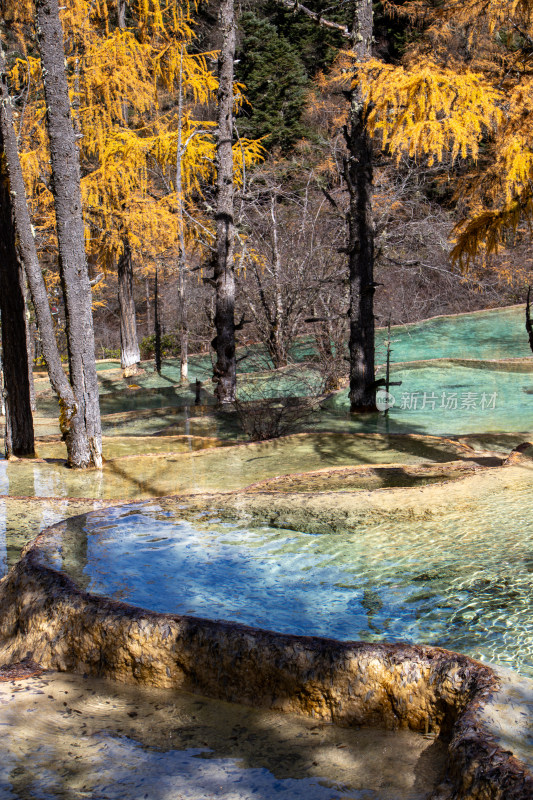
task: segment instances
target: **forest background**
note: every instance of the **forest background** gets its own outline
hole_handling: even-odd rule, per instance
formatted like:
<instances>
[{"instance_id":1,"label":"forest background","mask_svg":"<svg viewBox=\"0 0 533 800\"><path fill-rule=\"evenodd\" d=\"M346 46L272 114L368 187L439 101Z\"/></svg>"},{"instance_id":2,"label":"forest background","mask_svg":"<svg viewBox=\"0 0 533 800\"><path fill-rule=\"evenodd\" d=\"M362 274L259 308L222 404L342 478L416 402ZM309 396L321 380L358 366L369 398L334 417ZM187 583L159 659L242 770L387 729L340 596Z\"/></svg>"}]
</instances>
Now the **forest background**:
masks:
<instances>
[{"instance_id":1,"label":"forest background","mask_svg":"<svg viewBox=\"0 0 533 800\"><path fill-rule=\"evenodd\" d=\"M166 38L149 12L144 20L144 37L125 38L133 23L127 3L114 38L101 1L100 32L82 30L74 1L72 15L64 21L74 83L73 106L79 128L89 271L92 284L97 357L119 356L121 336L120 275L126 261L133 269L132 296L142 357L152 356L156 310L167 352L179 354L181 328L186 319L190 352L209 351L214 333L214 294L209 272L212 233L216 50L220 47L217 0L194 8L175 23L174 36ZM286 364L295 337L305 331L335 342L347 342L348 287L345 251L347 194L342 174L345 145L342 129L346 113L346 88L332 80L343 39L341 31L322 27L314 20L272 0L239 3L235 77L238 82L236 132L243 139L234 145L237 180L236 319L245 322L238 332L238 343L267 342L275 367ZM416 158L408 153L389 155L374 141L375 311L377 325L404 323L433 316L524 301L533 268L529 230L525 222L507 230L497 253L483 251L462 270L451 259L455 227L465 212L456 194L459 177L477 168L469 153L451 170L451 159ZM33 222L59 340L65 351L64 312L58 278L54 216L45 159L44 106L40 94L37 60L15 16L6 15L9 64L12 70L20 148L30 196ZM389 64L398 64L422 35L420 21L411 16L386 15L383 3L374 3L374 56ZM311 0L306 7L341 25L349 24L350 6ZM93 49L95 81L75 71L89 47ZM457 26L457 42L448 43L449 50L464 48L464 27ZM33 324L35 355L39 358L38 337ZM178 171L184 202L177 200ZM132 56L139 68L129 73ZM158 308L154 307L157 272ZM105 138L114 125L114 137Z\"/></svg>"}]
</instances>

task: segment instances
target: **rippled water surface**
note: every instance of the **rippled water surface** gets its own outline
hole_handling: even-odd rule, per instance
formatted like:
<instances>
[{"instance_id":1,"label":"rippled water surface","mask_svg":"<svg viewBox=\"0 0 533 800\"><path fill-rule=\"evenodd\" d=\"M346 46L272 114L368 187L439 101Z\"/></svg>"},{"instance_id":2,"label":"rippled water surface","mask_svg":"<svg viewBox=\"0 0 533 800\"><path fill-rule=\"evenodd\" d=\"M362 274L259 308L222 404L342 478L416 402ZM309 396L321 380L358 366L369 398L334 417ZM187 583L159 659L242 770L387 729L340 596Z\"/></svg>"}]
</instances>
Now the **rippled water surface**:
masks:
<instances>
[{"instance_id":1,"label":"rippled water surface","mask_svg":"<svg viewBox=\"0 0 533 800\"><path fill-rule=\"evenodd\" d=\"M52 536L45 552L47 563L66 570L86 589L161 612L175 612L232 620L285 632L374 641L406 640L439 645L533 675L533 598L531 590L533 570L533 482L524 479L479 501L476 497L427 520L369 525L333 534L315 535L286 530L182 521L178 511L168 511L155 504L104 511L68 522L65 536Z\"/></svg>"}]
</instances>

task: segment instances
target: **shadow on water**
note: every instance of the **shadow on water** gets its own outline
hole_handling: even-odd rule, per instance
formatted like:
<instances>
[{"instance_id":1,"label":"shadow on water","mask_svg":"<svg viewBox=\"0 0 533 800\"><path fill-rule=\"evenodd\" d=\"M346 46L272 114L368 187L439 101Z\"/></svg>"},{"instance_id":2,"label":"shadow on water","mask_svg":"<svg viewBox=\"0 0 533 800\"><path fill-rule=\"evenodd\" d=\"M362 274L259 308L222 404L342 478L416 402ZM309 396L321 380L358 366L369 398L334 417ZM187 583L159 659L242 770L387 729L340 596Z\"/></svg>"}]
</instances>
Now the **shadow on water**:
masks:
<instances>
[{"instance_id":1,"label":"shadow on water","mask_svg":"<svg viewBox=\"0 0 533 800\"><path fill-rule=\"evenodd\" d=\"M0 715L9 717L12 732L0 770L0 780L14 792L8 797L23 800L43 796L54 798L90 796L105 800L212 800L273 800L375 800L420 800L427 797L444 772L444 742L403 731L341 729L326 723L167 691L120 686L109 681L51 674L3 690L2 695L11 699L1 707Z\"/></svg>"}]
</instances>

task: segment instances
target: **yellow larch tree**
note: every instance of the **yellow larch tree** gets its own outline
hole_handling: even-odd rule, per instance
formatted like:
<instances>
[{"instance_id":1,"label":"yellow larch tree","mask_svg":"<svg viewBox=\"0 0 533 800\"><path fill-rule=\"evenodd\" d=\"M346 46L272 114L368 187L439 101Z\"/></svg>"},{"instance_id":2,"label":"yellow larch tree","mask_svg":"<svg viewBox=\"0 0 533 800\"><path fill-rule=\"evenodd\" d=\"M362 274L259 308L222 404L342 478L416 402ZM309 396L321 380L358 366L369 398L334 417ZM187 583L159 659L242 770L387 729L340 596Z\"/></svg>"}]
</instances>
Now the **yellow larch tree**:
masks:
<instances>
[{"instance_id":1,"label":"yellow larch tree","mask_svg":"<svg viewBox=\"0 0 533 800\"><path fill-rule=\"evenodd\" d=\"M437 109L437 121L442 124L444 119L459 127L444 153L462 157L463 173L457 185L456 197L464 214L455 231L456 240L452 255L464 268L478 256L494 253L510 231L530 222L533 216L533 0L444 0L437 4L424 0L414 0L401 4L392 0L386 3L391 10L409 16L421 33L406 53L406 69L413 73L422 64L432 63L434 72L444 77L454 96L452 104L448 109Z\"/></svg>"},{"instance_id":2,"label":"yellow larch tree","mask_svg":"<svg viewBox=\"0 0 533 800\"><path fill-rule=\"evenodd\" d=\"M116 271L132 284L131 262L150 272L164 255L179 262L182 249L202 246L199 234L212 226L200 203L205 187L214 180L215 122L197 119L196 110L212 102L218 81L208 66L213 53L196 54L192 52L194 23L188 3L175 0L164 4L158 0L136 0L126 5L125 0L67 0L62 12L73 109L79 136L87 253L94 272L108 274ZM15 61L12 71L13 87L27 99L18 119L21 156L35 223L45 260L55 253L54 215L49 183L47 140L43 124L45 113L39 61L26 52ZM235 164L237 181L243 154L248 165L260 158L261 146L256 142L242 141L235 151ZM30 5L17 7L13 24L25 25ZM122 366L129 366L139 360L136 340ZM242 87L235 86L235 103L239 105Z\"/></svg>"}]
</instances>

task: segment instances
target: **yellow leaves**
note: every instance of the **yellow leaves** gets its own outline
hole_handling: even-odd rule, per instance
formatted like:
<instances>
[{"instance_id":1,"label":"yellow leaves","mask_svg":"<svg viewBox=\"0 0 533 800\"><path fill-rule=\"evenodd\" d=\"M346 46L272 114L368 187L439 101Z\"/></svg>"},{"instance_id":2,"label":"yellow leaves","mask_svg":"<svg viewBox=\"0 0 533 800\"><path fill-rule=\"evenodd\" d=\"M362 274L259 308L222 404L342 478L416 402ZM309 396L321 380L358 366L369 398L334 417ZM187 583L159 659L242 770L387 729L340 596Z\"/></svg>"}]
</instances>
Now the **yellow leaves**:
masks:
<instances>
[{"instance_id":1,"label":"yellow leaves","mask_svg":"<svg viewBox=\"0 0 533 800\"><path fill-rule=\"evenodd\" d=\"M103 147L107 130L116 123L127 124L126 114L141 115L156 107L156 88L155 79L150 68L152 54L150 46L139 43L130 32L116 30L112 35L102 40L96 41L91 49L79 63L78 98L80 123L84 137L83 146L88 154L93 154ZM127 105L124 98L128 98Z\"/></svg>"},{"instance_id":2,"label":"yellow leaves","mask_svg":"<svg viewBox=\"0 0 533 800\"><path fill-rule=\"evenodd\" d=\"M370 133L381 137L383 147L400 159L404 155L413 158L426 157L430 166L445 159L453 162L458 158L478 158L481 139L497 126L503 116L500 107L501 95L479 75L468 71L460 72L440 67L430 62L416 64L408 68L391 66L373 60L358 66L356 80L360 80L367 110L367 125Z\"/></svg>"},{"instance_id":3,"label":"yellow leaves","mask_svg":"<svg viewBox=\"0 0 533 800\"><path fill-rule=\"evenodd\" d=\"M503 240L507 230L516 230L523 219L531 219L533 215L533 195L531 190L524 190L521 194L498 209L492 210L482 210L459 223L455 230L456 236L455 245L450 256L464 269L483 252L491 254L496 252Z\"/></svg>"},{"instance_id":4,"label":"yellow leaves","mask_svg":"<svg viewBox=\"0 0 533 800\"><path fill-rule=\"evenodd\" d=\"M258 163L264 159L266 151L260 140L253 140L245 138L240 138L233 146L233 155L234 177L235 182L240 186L243 184L245 170Z\"/></svg>"},{"instance_id":5,"label":"yellow leaves","mask_svg":"<svg viewBox=\"0 0 533 800\"><path fill-rule=\"evenodd\" d=\"M218 80L208 68L207 61L215 58L215 52L208 52L200 54L190 54L185 48L183 42L176 40L154 56L154 71L157 77L161 78L167 89L171 90L176 87L179 82L180 69L183 73L183 84L188 100L198 104L206 104L213 98L218 86Z\"/></svg>"},{"instance_id":6,"label":"yellow leaves","mask_svg":"<svg viewBox=\"0 0 533 800\"><path fill-rule=\"evenodd\" d=\"M200 206L205 188L215 180L215 122L195 120L195 112L215 100L218 80L211 70L218 53L189 54L188 48L194 33L188 0L128 0L127 29L117 28L118 0L64 0L62 11L68 76L82 164L82 186L88 255L103 269L114 269L127 237L136 260L142 259L146 267L178 246L179 219L184 218L186 244L192 248L210 230ZM21 156L28 193L41 248L55 254L55 216L52 196L49 190L49 155L39 58L30 57L16 61L10 80L18 94L25 96L24 112L18 119ZM245 170L264 156L261 143L244 139L233 147L236 182L242 182ZM181 82L184 111L178 120L178 103L174 94ZM236 109L242 104L244 86L234 85ZM176 170L181 165L182 198L176 196Z\"/></svg>"},{"instance_id":7,"label":"yellow leaves","mask_svg":"<svg viewBox=\"0 0 533 800\"><path fill-rule=\"evenodd\" d=\"M389 13L395 13L408 16L412 19L421 19L427 22L431 14L440 22L444 20L452 20L455 26L470 24L473 28L477 24L486 25L490 31L494 32L499 25L507 25L515 21L531 21L533 13L533 3L529 0L442 0L437 4L432 5L428 10L428 0L408 0L404 3L399 0L384 0L385 10Z\"/></svg>"}]
</instances>

